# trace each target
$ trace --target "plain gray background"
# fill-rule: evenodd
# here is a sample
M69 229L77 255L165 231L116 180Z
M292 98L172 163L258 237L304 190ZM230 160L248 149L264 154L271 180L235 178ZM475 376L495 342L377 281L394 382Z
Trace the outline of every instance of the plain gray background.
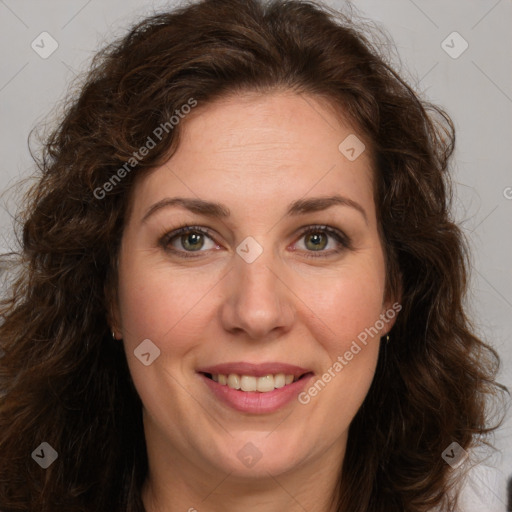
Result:
M444 107L455 121L457 144L452 166L456 183L455 214L471 243L474 265L469 299L471 303L470 314L482 337L490 342L500 353L503 363L500 382L512 388L512 150L512 2L508 0L361 0L351 3L360 15L380 23L393 39L403 66L399 71L424 98ZM0 69L0 138L2 146L0 188L3 192L32 171L27 145L28 132L52 111L58 101L63 99L70 81L78 72L86 69L93 54L104 44L123 34L130 24L153 11L176 5L176 1L98 0L0 0L0 42L2 50ZM505 479L512 474L512 422L509 417L496 436L497 453L488 452L488 462L472 470L465 490L463 511L506 512ZM0 250L7 251L13 246L11 215L16 212L15 190L10 190L2 196L0 212ZM48 58L42 58L30 45L39 42L41 32L48 32L59 46ZM343 9L344 1L329 0L328 5Z

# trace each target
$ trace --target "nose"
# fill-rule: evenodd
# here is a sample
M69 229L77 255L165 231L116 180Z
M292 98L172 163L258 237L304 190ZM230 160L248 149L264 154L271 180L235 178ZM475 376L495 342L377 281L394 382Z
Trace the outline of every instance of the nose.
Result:
M227 277L226 284L226 298L222 304L221 319L224 329L233 334L241 335L253 340L262 340L276 337L285 333L291 329L295 316L295 309L293 305L293 293L285 281L279 277L276 271L280 264L272 260L271 251L264 251L253 263L249 263L235 253L233 263L234 267Z

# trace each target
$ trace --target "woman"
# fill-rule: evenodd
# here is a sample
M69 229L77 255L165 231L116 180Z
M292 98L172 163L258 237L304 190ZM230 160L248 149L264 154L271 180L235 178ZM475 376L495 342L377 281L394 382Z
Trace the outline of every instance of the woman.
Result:
M47 143L39 165L41 174L28 195L24 212L20 270L2 309L2 400L0 408L1 510L143 511L216 510L342 512L454 510L468 452L484 442L493 428L486 401L502 389L495 381L498 355L474 334L463 307L467 266L464 236L450 218L448 162L454 147L454 126L441 108L422 102L348 18L310 2L278 1L265 5L254 0L207 0L143 20L124 37L99 53L78 96Z

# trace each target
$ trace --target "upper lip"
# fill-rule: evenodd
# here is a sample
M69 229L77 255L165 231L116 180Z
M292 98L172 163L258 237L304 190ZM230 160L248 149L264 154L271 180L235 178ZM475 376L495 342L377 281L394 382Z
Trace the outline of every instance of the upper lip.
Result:
M219 374L226 375L233 374L260 377L272 374L282 373L286 375L294 375L294 377L299 377L312 371L298 366L285 363L275 362L270 362L258 364L255 364L247 362L234 362L232 363L224 363L212 366L204 367L195 370L200 373L209 373L213 375L217 375Z

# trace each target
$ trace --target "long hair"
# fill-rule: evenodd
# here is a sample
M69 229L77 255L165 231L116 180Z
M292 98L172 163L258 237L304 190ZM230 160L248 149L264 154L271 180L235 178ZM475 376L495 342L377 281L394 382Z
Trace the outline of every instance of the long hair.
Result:
M459 477L440 455L454 441L467 451L484 443L492 430L490 400L505 388L496 383L499 355L474 331L464 305L469 266L467 243L450 214L452 192L448 166L455 144L454 125L444 110L421 99L393 68L382 47L372 41L369 27L355 24L349 16L308 1L205 0L167 12L153 14L137 23L126 34L97 53L53 131L44 140L37 162L36 180L26 194L19 218L19 249L12 254L16 266L1 306L0 341L5 354L0 361L0 507L1 511L142 512L141 487L147 475L147 459L140 404L120 342L113 342L108 326L117 283L117 255L135 177L167 161L177 147L183 121L174 124L168 120L193 99L199 108L222 96L247 91L287 90L326 99L369 141L374 159L374 195L387 266L386 295L400 295L402 307L388 343L381 345L374 381L350 426L346 455L340 469L338 510L344 512L422 512L438 506L447 511L455 510ZM48 443L59 457L44 470L31 454L43 443ZM134 156L150 136L156 145L142 160Z

